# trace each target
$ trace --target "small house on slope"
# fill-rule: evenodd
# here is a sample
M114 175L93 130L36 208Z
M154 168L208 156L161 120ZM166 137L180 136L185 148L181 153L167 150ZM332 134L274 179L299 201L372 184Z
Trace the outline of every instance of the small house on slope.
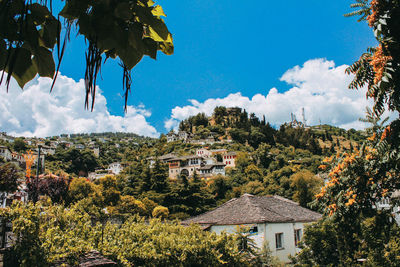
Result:
M249 227L253 239L258 247L261 248L265 240L268 242L273 255L278 257L281 261L288 262L288 255L293 255L299 251L298 244L302 236L305 224L317 221L321 216L320 214L302 207L297 203L279 196L254 196L250 194L245 194L238 198L234 198L213 210L181 222L184 226L193 223L198 224L203 228L218 234L224 231L228 233L233 233L237 231L237 226L244 226Z

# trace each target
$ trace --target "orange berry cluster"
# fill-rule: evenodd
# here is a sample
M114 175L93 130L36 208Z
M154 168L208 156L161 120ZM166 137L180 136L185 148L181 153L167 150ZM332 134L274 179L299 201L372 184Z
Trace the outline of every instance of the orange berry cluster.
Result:
M336 213L337 207L338 206L334 203L328 206L329 212L329 216L332 216L335 211Z
M389 56L385 56L383 51L382 44L380 44L377 48L374 54L371 59L370 64L372 67L375 73L374 84L376 84L382 79L384 71L387 61L391 60L393 58Z
M382 142L385 138L386 140L386 137L390 136L391 132L391 130L390 126L391 125L387 126L381 136L381 140Z
M353 190L349 190L351 191L348 191L345 195L348 199L347 203L345 203L346 206L350 206L354 204L356 200L355 200L357 196L358 195L353 193L355 192Z
M378 20L379 14L380 3L379 0L372 0L370 4L372 13L367 17L367 20L370 27L373 27L376 21Z

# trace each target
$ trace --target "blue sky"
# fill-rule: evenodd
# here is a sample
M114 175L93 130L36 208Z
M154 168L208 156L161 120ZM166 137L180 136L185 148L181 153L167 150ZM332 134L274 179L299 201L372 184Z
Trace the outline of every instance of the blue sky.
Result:
M194 99L201 103L210 99L225 98L231 94L240 93L241 96L251 98L258 94L266 95L271 88L275 88L279 94L292 89L296 81L291 84L281 80L282 75L297 66L303 68L305 62L315 59L324 59L335 63L330 68L352 63L370 46L376 45L372 33L365 22L357 23L355 18L346 18L342 15L349 12L352 1L339 0L333 1L310 0L262 1L255 2L225 0L213 1L208 0L172 1L161 0L156 3L161 5L168 16L165 21L173 35L175 47L175 55L167 56L160 53L156 61L145 57L133 70L133 89L128 104L143 109L147 112L146 121L159 132L166 132L165 123L170 118L174 108L194 105L187 100ZM98 83L107 101L107 109L112 115L123 116L122 73L118 65L110 61L103 67L101 78ZM85 45L82 38L76 38L73 34L60 70L61 74L77 81L83 78L85 69L84 53ZM85 113L83 106L77 112ZM336 121L326 121L334 125Z

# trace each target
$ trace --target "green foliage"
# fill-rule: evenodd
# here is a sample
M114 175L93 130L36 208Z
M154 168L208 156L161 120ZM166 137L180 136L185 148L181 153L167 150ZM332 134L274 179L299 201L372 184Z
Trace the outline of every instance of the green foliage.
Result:
M286 125L281 125L281 126L276 136L278 142L286 146L292 146L296 148L308 149L310 151L315 154L321 154L321 149L312 132L303 128L294 128L290 126Z
M185 180L180 183L171 184L171 190L163 204L164 206L168 207L171 214L179 214L184 215L180 219L191 216L197 215L209 210L211 208L215 206L215 200L213 196L209 192L206 187L206 183L202 180L193 177L193 179Z
M104 207L105 206L114 206L120 201L121 193L118 189L117 186L117 180L115 176L110 175L106 175L106 176L96 180L96 184L100 185L99 186L99 191L102 197Z
M397 244L399 243L398 227L391 214L394 206L398 205L398 200L390 197L394 191L400 189L398 181L399 173L399 153L398 146L389 141L390 138L400 138L386 126L379 123L379 117L370 112L366 119L373 124L367 131L372 134L359 150L354 150L352 154L344 153L326 158L321 168L330 169L328 181L316 196L317 200L314 204L320 208L325 214L324 220L335 226L335 231L328 232L324 222L306 231L304 242L306 248L297 258L301 266L319 265L344 266L356 265L359 259L366 259L364 266L398 266L398 259L395 255L399 252ZM386 198L390 198L390 204L388 208L380 208L379 203ZM328 233L335 237L323 237L324 232ZM333 254L336 258L334 262L329 262ZM322 252L318 247L324 244ZM333 250L338 251L334 255ZM322 243L326 239L327 243Z
M119 214L130 215L130 216L138 214L141 216L145 216L148 212L147 213L147 208L144 203L140 201L135 199L134 197L128 195L126 196L121 196L120 199L120 204L119 202L117 206L118 212Z
M8 73L6 83L8 87L11 76L15 78L21 87L38 75L45 77L55 78L65 51L66 43L69 39L72 25L78 28L78 34L82 35L87 42L85 82L86 90L86 108L89 104L89 95L92 94L92 110L95 97L96 79L104 59L119 58L123 71L123 82L125 91L125 106L131 84L131 69L146 55L156 60L158 49L170 56L173 52L172 36L169 32L162 18L166 16L161 6L155 5L154 1L137 0L133 1L125 0L100 1L84 0L67 0L58 16L52 13L52 1L26 1L14 0L10 1L2 0L0 4L1 13L0 19L5 26L0 32L0 69ZM57 46L58 64L57 69L52 53ZM61 32L66 32L62 41ZM62 24L59 16L66 20Z
M94 194L95 190L95 185L90 182L85 178L74 178L71 182L69 186L69 190L68 192L69 198L71 202L75 202L83 199Z
M319 192L324 182L322 178L318 177L313 173L307 170L301 170L290 176L291 186L294 192L293 196L293 200L297 201L300 205L304 207L308 207L308 203L312 201L317 192Z
M62 206L48 206L17 203L10 208L1 211L1 216L9 218L13 224L13 231L18 237L12 251L13 258L22 266L49 266L60 260L66 260L70 265L74 266L78 264L79 257L84 253L93 249L100 251L107 257L117 262L121 266L249 266L238 249L234 236L223 234L219 235L202 231L199 227L193 226L186 227L169 222L164 222L154 219L147 221L133 217L120 224L113 224L109 222L105 224L98 222L93 224L91 217L76 206L66 209Z
M305 228L304 235L299 246L302 250L293 260L294 266L303 267L310 266L338 266L339 264L338 240L339 234L333 221L327 218L309 225Z
M54 177L50 175L49 176L45 176L41 179L39 180L38 187L39 194L49 196L52 202L55 203L62 203L62 202L67 200L68 198L68 191L69 181L67 178L60 176L62 177Z
M152 212L152 216L155 218L159 218L164 219L168 217L169 213L168 208L162 206L158 206L154 208Z
M5 192L14 192L17 190L18 186L18 181L22 176L19 172L19 170L17 166L16 166L12 163L5 163L0 166L0 191Z
M95 170L95 168L99 166L99 164L95 156L92 151L88 150L83 150L83 151L73 148L66 150L58 149L54 155L49 155L47 158L48 161L59 162L58 168L62 169L69 173L73 173L74 174L83 176L88 174L87 173Z
M20 138L16 138L14 141L12 147L13 145L13 150L20 153L24 153L27 149L27 146L24 140L25 139Z

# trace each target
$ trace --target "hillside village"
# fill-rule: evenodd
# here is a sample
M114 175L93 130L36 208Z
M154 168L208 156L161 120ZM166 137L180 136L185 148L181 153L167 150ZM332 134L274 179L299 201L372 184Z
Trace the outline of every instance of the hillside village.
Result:
M308 267L312 266L399 267L400 260L400 1L368 0L352 0L347 9L338 1L291 1L258 2L256 7L237 1L165 1L162 6L152 0L90 0L42 1L0 0L0 72L0 266L31 267L130 267L134 266L227 267ZM162 123L168 132L160 133Z
M310 127L297 123L288 123L276 129L267 123L265 117L261 119L238 108L217 107L211 117L199 114L182 121L177 132L171 131L158 139L141 137L133 134L116 133L65 135L43 138L13 137L3 132L0 137L0 155L5 162L12 162L19 166L19 183L17 193L2 193L2 207L9 206L14 199L26 200L31 189L25 184L26 162L26 155L30 150L34 158L38 157L40 147L41 164L37 169L37 160L32 163L31 175L33 182L38 173L38 188L40 196L49 195L52 200L73 203L79 202L86 197L80 193L86 183L91 189L84 194L91 196L92 201L98 202L94 194L103 195L99 209L107 209L110 214L138 213L143 216L153 216L156 208L163 211L162 216L172 219L185 219L207 212L228 201L246 194L258 196L278 195L286 199L299 202L301 206L306 207L324 182L326 175L318 169L323 158L337 152L354 150L364 137L364 133L352 130L348 131L325 125ZM294 248L283 253L281 259L288 260L286 253L296 253ZM297 181L306 180L309 184L305 190ZM130 211L123 207L128 199L132 202ZM57 188L57 193L48 191L49 186ZM299 223L298 234L299 240L303 227Z
M265 117L261 119L238 108L230 109L218 106L211 117L199 114L181 122L178 131L171 131L157 139L141 137L133 134L116 133L65 135L43 138L13 137L3 132L0 137L0 154L5 166L10 163L18 166L18 189L14 192L1 192L1 206L10 206L13 200L27 201L36 191L39 198L49 197L53 202L71 205L85 204L92 217L105 212L117 220L136 213L147 218L155 217L173 220L181 220L184 226L193 222L200 225L203 230L219 233L223 231L233 234L236 228L246 225L257 247L263 247L263 240L267 240L272 254L278 261L289 262L289 256L301 251L299 244L307 224L318 220L321 216L318 209L308 210L316 194L328 180L328 175L321 167L325 159L340 153L350 153L357 150L367 133L352 129L348 131L327 125L310 126L294 121L282 125L277 129L267 123ZM30 178L26 177L28 153L33 156ZM389 208L390 199L386 198L378 205L383 209ZM37 182L36 189L27 184L28 180ZM40 147L40 167L36 163ZM400 218L396 212L396 221Z
M217 107L210 118L201 113L181 122L178 132L171 131L159 139L145 138L132 134L116 133L65 135L42 138L15 138L4 132L0 134L0 156L7 162L15 162L23 173L26 168L24 153L31 150L35 159L32 168L36 171L39 148L41 161L39 174L47 174L63 173L71 177L87 177L91 182L107 176L116 176L118 180L126 176L133 164L142 164L152 170L157 162L165 166L166 176L172 181L178 181L184 176L188 178L199 177L209 184L219 177L249 175L248 182L239 182L243 177L230 188L234 191L253 193L262 192L264 188L275 188L266 178L285 170L284 179L302 169L307 169L315 174L322 175L317 168L323 155L354 149L363 138L365 134L353 130L347 131L326 125L311 127L306 127L296 121L281 126L279 130L272 128L265 119L259 120L256 116L238 108ZM293 193L278 187L270 193L282 192L284 196L291 197ZM282 177L271 178L279 185L283 181ZM217 198L225 200L228 195L221 196L221 191ZM297 151L293 154L290 150Z

